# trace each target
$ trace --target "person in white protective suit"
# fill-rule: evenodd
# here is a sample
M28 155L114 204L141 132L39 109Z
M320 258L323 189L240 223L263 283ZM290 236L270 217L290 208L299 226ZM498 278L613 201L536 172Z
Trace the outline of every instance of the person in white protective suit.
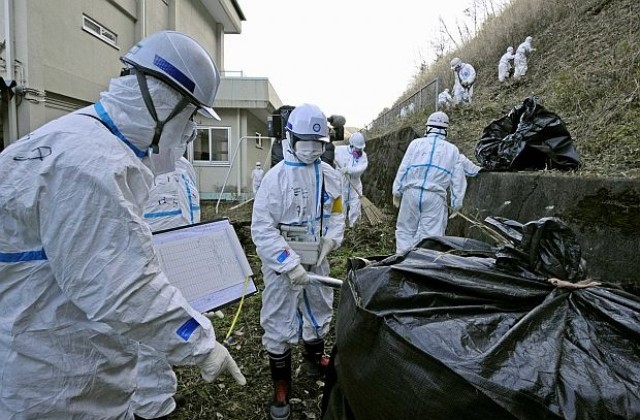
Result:
M112 80L98 102L48 123L6 148L0 155L0 296L0 411L3 419L132 419L139 344L153 348L172 365L198 365L205 381L211 381L227 370L239 384L247 382L225 347L217 342L211 322L188 304L181 292L170 284L162 271L152 245L151 230L143 218L143 209L155 176L173 170L176 150L194 127L187 123L196 110L217 117L211 108L220 82L218 70L207 52L193 39L179 32L165 31L152 34L135 45L122 59L129 74Z
M509 46L506 51L501 57L499 61L498 68L498 76L499 82L503 82L509 78L509 74L512 67L512 61L514 60L515 56L513 52L513 47Z
M175 154L180 157L175 163L175 171L157 176L149 193L149 197L145 206L143 216L153 232L196 223L200 222L199 193L196 186L195 171L191 163L182 156L184 152ZM136 418L147 419L162 418L165 413L173 411L176 405L174 398L177 388L177 379L172 367L163 355L158 353L154 348L141 343L139 351L139 359L137 369L137 388L133 398L133 408ZM195 136L195 122L192 134L183 138L183 145L189 143Z
M448 213L447 204L447 190L449 190L452 212L461 210L466 188L466 179L458 148L446 140L449 123L448 116L443 112L435 112L427 119L425 136L414 140L410 143L399 167L393 185L393 203L399 210L396 227L396 253L403 253L411 249L423 239L430 236L443 236L446 230Z
M261 166L261 162L256 162L255 167L252 171L251 175L252 181L252 191L254 195L254 197L261 184L262 180L264 176L264 171Z
M450 90L447 88L438 95L438 106L444 109L448 109L451 105L453 102L453 98L450 93Z
M451 60L450 65L454 73L453 103L456 105L460 103L471 103L473 94L473 86L475 82L476 72L473 66L467 63L463 63L461 59L457 57Z
M302 339L304 347L303 355L309 371L318 373L328 361L324 356L324 339L329 330L332 317L333 289L310 283L309 272L327 276L330 270L326 255L341 245L345 227L342 205L340 173L320 159L326 145L330 140L325 114L314 104L301 104L291 112L286 127L286 135L289 142L285 150L285 158L267 172L254 200L251 230L253 240L262 263L265 288L263 292L260 320L264 333L261 342L268 353L274 392L270 413L271 419L288 419L290 413L289 402L291 387L291 347ZM298 229L301 240L318 244L317 260L311 261L291 240L288 244L283 232Z
M350 226L354 226L361 216L361 203L359 195L363 194L361 177L368 166L368 160L365 150L365 139L362 133L356 132L350 136L348 145L337 146L335 150L335 156L336 168L343 174L342 181L342 194L343 208L346 220Z
M533 39L531 36L527 36L524 42L520 44L516 50L514 60L514 79L518 79L524 76L528 69L528 61L527 57L529 53L535 51L531 44Z

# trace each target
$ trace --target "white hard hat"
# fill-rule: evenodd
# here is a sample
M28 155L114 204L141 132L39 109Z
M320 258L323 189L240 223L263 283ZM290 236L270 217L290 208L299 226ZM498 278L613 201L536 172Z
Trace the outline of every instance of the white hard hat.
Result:
M449 125L449 119L446 113L438 111L433 113L429 116L425 125L431 127L448 129Z
M261 166L261 162L257 162L256 161L255 166Z
M292 140L304 140L302 141L313 140L328 143L330 142L327 119L325 115L318 106L310 104L304 104L296 106L289 116L286 127L287 131L295 138Z
M141 72L156 77L169 85L183 95L191 99L194 103L205 116L219 120L221 119L212 108L220 82L220 74L213 60L204 48L196 41L183 33L172 31L159 31L141 40L135 45L121 58L122 62Z
M359 132L356 132L351 135L349 139L349 143L352 147L363 150L365 147L365 139L363 135Z
M530 36L527 36L525 40L526 42L530 42L534 39Z
M445 88L444 91L444 92L448 93L449 92L449 88Z
M456 57L457 58L452 59L450 63L451 69L454 69L459 66L462 65L462 61L460 58Z
M514 47L510 46L507 48L507 52L511 53L513 52L513 48Z

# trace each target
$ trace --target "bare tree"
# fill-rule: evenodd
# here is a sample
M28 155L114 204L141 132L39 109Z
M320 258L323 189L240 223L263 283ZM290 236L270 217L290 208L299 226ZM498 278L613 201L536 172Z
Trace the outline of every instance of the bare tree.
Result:
M441 16L439 17L441 32L442 34L446 35L453 44L456 50L457 49L459 48L459 46L455 39L452 35L442 17Z

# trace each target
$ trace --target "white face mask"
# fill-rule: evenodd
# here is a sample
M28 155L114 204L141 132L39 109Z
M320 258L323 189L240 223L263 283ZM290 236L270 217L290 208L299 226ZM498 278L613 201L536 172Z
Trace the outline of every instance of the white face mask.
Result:
M298 159L302 162L306 164L311 164L321 157L324 151L324 143L319 141L310 141L298 140L295 145L295 154Z

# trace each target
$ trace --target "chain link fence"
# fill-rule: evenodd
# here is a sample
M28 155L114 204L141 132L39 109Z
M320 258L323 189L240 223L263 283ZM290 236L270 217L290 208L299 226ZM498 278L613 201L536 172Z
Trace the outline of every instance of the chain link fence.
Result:
M425 85L412 95L399 102L365 127L364 130L369 131L383 129L399 119L405 118L417 111L428 107L433 109L434 111L438 109L438 96L440 89L440 80L436 78Z

